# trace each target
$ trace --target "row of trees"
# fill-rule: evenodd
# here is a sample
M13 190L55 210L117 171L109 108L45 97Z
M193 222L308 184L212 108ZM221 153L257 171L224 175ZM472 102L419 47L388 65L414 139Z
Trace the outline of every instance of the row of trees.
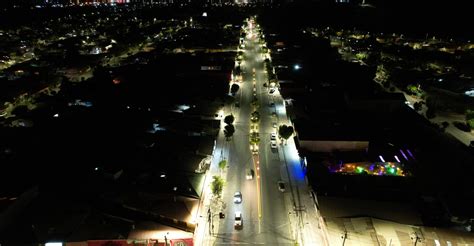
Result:
M232 115L227 115L224 119L224 123L225 121L226 125L224 128L224 134L227 141L231 140L230 139L233 135L235 131L235 128L233 124L234 120L234 116Z
M278 130L278 133L281 138L285 139L285 142L294 132L294 128L292 126L282 125L281 125Z

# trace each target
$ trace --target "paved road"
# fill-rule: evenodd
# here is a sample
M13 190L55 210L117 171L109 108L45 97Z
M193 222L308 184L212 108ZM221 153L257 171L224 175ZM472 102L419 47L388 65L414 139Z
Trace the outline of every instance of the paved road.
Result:
M263 71L263 61L260 54L260 49L253 40L247 40L244 61L242 68L244 72L244 81L241 85L240 93L236 97L240 102L240 108L232 108L236 119L236 131L232 140L227 143L229 152L227 156L229 167L227 171L227 179L223 194L223 199L226 204L225 213L227 218L220 220L219 231L217 235L216 245L235 244L245 244L254 245L258 244L277 245L293 245L294 241L290 231L288 210L285 206L284 194L277 189L277 181L281 179L281 166L277 150L272 152L270 145L270 132L275 130L271 125L273 120L268 102L268 90L262 86L267 78ZM252 158L249 147L249 131L250 115L252 108L250 104L253 92L252 77L254 67L256 71L257 87L257 96L261 104L260 109L261 116L260 129L260 153L259 157L261 176L261 205L262 217L258 217L258 194L256 182L256 177L252 180L246 180L245 173L245 168L253 168ZM234 211L241 211L243 219L243 228L239 230L234 229ZM235 191L241 191L243 195L243 204L233 204L233 195Z

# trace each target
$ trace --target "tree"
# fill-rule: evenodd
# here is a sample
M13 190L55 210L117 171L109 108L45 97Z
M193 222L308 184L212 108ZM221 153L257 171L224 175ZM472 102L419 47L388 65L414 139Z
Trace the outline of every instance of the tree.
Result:
M214 196L220 197L223 189L224 184L224 180L221 177L217 176L213 176L213 180L211 184L211 189Z
M232 115L228 115L224 118L224 122L228 125L232 125L232 124L234 121L234 116Z
M429 107L426 112L426 116L428 119L432 119L436 117L436 113L434 109L432 108L434 107Z
M251 121L255 123L256 122L260 121L259 120L260 115L258 111L255 111L251 113Z
M474 129L474 110L467 110L466 113L465 117L466 121L466 124L472 129Z
M226 125L224 128L224 133L227 141L228 140L233 136L233 135L235 131L235 127L231 124L230 125Z
M280 136L281 137L286 140L293 134L294 130L292 126L282 125L279 128L278 132Z
M427 105L428 109L432 109L435 113L440 107L441 102L439 98L435 96L428 96L426 100L426 107Z
M257 97L253 97L252 102L251 100L251 105L255 107L258 107L259 105Z
M11 114L19 118L22 118L27 116L29 111L28 107L25 105L19 105L12 110Z
M256 145L260 142L259 133L257 132L252 132L250 136L250 144L255 145Z
M415 102L414 104L414 108L416 111L420 111L422 108L422 102Z
M232 84L231 89L231 94L233 95L237 94L236 93L239 89L240 88L239 85L236 84Z
M218 164L218 165L221 170L225 170L224 169L227 165L227 160L223 159L225 160L221 160Z
M445 130L449 125L449 122L445 121L443 123L442 121L442 126Z

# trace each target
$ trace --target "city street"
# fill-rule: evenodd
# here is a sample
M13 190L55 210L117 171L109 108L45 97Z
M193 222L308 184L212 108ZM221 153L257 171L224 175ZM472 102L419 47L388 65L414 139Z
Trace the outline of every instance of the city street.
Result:
M266 79L263 70L263 62L258 45L254 40L246 40L242 69L244 73L240 91L236 97L240 102L240 108L234 108L233 111L236 116L236 131L231 141L227 142L229 153L228 159L229 165L223 199L226 204L225 214L226 218L221 221L215 244L257 244L280 245L293 245L294 241L290 229L288 217L288 210L285 206L284 195L277 189L277 181L281 179L279 158L276 151L272 152L270 148L270 132L277 130L271 127L270 114L265 104L268 93L267 89L262 86ZM258 198L257 172L252 180L246 180L246 168L254 169L249 143L250 121L250 114L253 109L251 105L253 90L252 80L254 68L256 72L257 95L260 102L261 111L260 136L260 163L261 197ZM234 211L242 211L243 227L239 230L234 228ZM242 204L233 204L233 194L237 191L242 192ZM261 218L259 218L259 199L261 203Z
M271 134L275 133L278 137L278 127L283 124L292 125L286 114L284 102L277 89L270 93L271 88L264 85L268 80L261 48L257 35L249 30L252 35L248 35L244 42L244 56L241 65L244 80L239 84L240 88L235 97L235 102L232 106L225 109L224 116L232 113L235 118L234 124L235 132L230 141L226 141L223 135L219 135L211 169L211 175L223 175L225 182L221 201L206 201L200 218L208 217L210 220L200 229L200 233L204 234L203 245L265 244L270 245L327 245L327 240L313 199L305 178L302 164L292 137L285 142L277 137L276 146L271 147ZM258 130L260 139L258 154L252 155L250 148L250 115L255 109L251 102L254 96L258 99L260 118L258 125ZM242 212L242 228L235 228L235 212ZM223 158L227 160L228 165L222 173L218 168L218 164ZM242 203L234 203L234 192L242 192ZM252 179L247 178L247 172L250 168L256 172ZM283 181L285 188L279 188L278 183ZM219 218L219 212L223 212L226 218ZM210 208L210 216L204 214Z

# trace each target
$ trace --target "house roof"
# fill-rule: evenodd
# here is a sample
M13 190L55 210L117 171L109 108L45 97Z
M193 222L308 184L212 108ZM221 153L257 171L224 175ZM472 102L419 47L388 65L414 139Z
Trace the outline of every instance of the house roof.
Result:
M406 224L417 225L421 225L422 222L418 214L411 204L402 202L366 200L352 198L332 197L320 195L318 197L320 211L323 217L334 218L371 217Z

